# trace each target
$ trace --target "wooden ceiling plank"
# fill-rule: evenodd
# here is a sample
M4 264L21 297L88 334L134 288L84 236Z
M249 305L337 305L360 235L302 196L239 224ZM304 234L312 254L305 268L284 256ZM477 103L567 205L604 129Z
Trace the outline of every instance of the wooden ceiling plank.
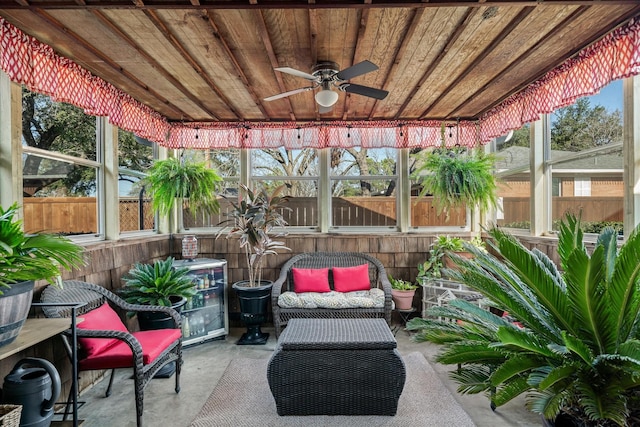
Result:
M119 0L95 1L88 5L80 5L74 0L46 0L38 2L37 7L43 9L77 9L81 8L108 9L140 9L149 10L172 9L254 9L258 10L275 9L329 9L333 8L350 9L395 8L416 8L421 9L430 8L465 7L474 8L496 6L496 7L515 6L519 7L530 6L544 7L561 5L578 6L601 5L605 3L609 5L636 5L638 0L492 0L459 0L439 1L405 0L376 2L353 0L346 2L318 2L306 0L278 0L261 3L253 0L209 0L202 4L196 0L173 1L151 0L144 2L140 0ZM25 5L25 0L0 0L0 9L10 9L33 8L33 4Z
M311 63L318 63L318 48L317 44L318 34L318 22L317 11L313 9L308 10L309 28L310 55ZM321 120L322 118L317 107L316 109L316 120ZM315 3L315 0L309 0L310 3Z
M255 11L258 15L258 29L263 44L270 61L272 69L279 87L280 93L287 92L281 73L275 71L275 68L280 67L271 40L264 18L262 11ZM293 110L292 103L288 97L284 99L288 107L288 113L292 121L296 120Z
M178 40L168 27L154 11L146 10L144 12L150 20L162 33L173 47L178 51L183 58L197 73L226 105L233 114L239 119L243 116L237 111L233 105L218 86L213 81L206 72Z
M503 38L510 34L524 19L531 14L534 9L533 7L525 7L517 16L508 23L505 27L483 50L455 79L451 81L435 100L424 110L420 116L421 119L428 115L434 106L444 98L452 87L454 87L468 75L483 59L487 55L492 51L497 48ZM447 115L446 117L452 118Z
M386 89L389 82L391 82L398 72L399 65L407 50L407 45L406 41L412 37L416 31L418 24L422 18L424 9L416 9L412 18L411 17L411 22L402 38L400 46L396 51L394 57L391 67L385 78L382 89ZM368 118L370 120L374 119L377 108L380 101L376 100Z
M152 56L148 53L118 26L100 11L96 10L91 10L92 14L98 18L103 24L109 28L133 48L147 61L164 77L187 97L208 114L212 116L215 120L219 120L215 113L208 108L201 100L190 91L175 77L170 73Z
M369 18L369 10L365 9L360 11L359 23L358 32L356 39L357 40L353 55L351 59L351 64L355 64L359 56L363 56L359 54L361 46L360 42L363 38L368 24ZM351 94L347 93L344 99L342 120L346 120L348 119L350 99L351 99Z
M260 97L256 93L249 82L245 72L240 65L238 60L233 53L227 42L222 35L211 13L207 11L202 13L208 18L208 22L214 32L237 73L244 84L248 92L258 108L267 120L269 115L262 104ZM242 115L237 113L240 118Z
M58 29L60 32L64 33L84 48L89 51L110 67L125 77L130 81L144 90L178 114L183 116L188 120L192 120L193 118L171 102L166 98L151 88L131 73L124 69L114 61L105 55L94 46L89 43L77 34L61 24L58 20L44 11L36 8L33 12L41 18Z
M478 9L468 8L456 26L454 31L448 39L445 45L431 64L426 69L419 81L414 87L403 103L398 109L394 116L394 120L398 120L401 116L403 111L409 104L422 85L424 84L443 59L467 26L476 13Z
M29 2L28 2L25 0L15 0L15 2L21 6L28 7L30 6Z

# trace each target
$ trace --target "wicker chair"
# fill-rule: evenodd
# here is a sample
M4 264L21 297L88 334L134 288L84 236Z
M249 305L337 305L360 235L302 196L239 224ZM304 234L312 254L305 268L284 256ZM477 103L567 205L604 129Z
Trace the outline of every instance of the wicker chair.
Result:
M77 329L78 340L85 338L98 338L100 343L107 339L114 341L96 356L83 356L86 351L80 343L78 367L78 372L92 370L112 370L106 393L107 398L110 394L116 368L133 368L136 405L137 426L142 427L143 401L144 389L148 383L161 368L171 362L176 361L175 382L175 392L180 393L180 376L182 361L181 319L178 312L168 307L129 304L115 294L100 286L80 281L64 281L62 287L48 286L42 292L41 303L88 303L77 310L77 316L81 318L88 313L101 307L106 301L110 306L129 312L152 311L160 311L168 313L175 321L175 329L138 332L129 333L121 330L84 329L79 325ZM63 318L72 316L70 307L47 306L42 308L46 317L55 318ZM63 335L64 345L71 359L71 345L70 332ZM68 412L69 403L72 399L73 388L69 396L65 418Z
M275 328L276 337L278 337L290 319L297 318L384 318L389 326L391 325L392 303L391 286L384 267L380 261L374 257L364 253L346 252L315 252L295 255L282 266L279 277L273 284L272 295L273 320ZM371 288L381 288L385 294L385 300L384 307L376 308L344 308L338 309L316 308L311 309L303 308L283 308L278 305L278 298L284 292L294 290L292 268L306 268L306 269L356 266L368 263ZM333 290L333 279L330 273L329 278L330 285Z

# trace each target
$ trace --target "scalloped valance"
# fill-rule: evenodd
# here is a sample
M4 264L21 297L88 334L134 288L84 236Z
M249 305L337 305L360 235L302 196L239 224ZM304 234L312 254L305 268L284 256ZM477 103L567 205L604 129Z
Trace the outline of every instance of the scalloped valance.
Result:
M0 67L12 81L23 84L32 91L46 94L56 101L67 102L83 109L88 114L108 117L109 123L170 148L270 148L283 147L289 148L366 147L421 148L440 145L443 126L452 122L426 121L390 121L277 123L267 122L170 123L161 115L70 60L56 54L52 48L25 34L0 17ZM474 146L485 143L557 109L571 104L581 97L595 94L611 81L636 75L640 72L640 18L634 18L627 24L615 30L521 91L505 100L482 116L478 122L462 121L454 132L444 131L446 145Z

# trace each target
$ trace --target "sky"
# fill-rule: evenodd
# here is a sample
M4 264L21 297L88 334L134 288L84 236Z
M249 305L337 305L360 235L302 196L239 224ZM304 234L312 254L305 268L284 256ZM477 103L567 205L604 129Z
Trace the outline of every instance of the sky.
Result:
M615 80L601 90L599 94L590 97L590 101L591 105L601 105L611 112L617 109L622 111L623 93L622 84L623 86L623 80Z

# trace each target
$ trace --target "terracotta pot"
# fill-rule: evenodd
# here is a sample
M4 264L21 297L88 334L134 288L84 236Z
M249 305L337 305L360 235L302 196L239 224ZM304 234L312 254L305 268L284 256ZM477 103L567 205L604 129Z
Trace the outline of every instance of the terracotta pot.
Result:
M398 310L410 310L412 307L413 299L415 294L415 290L400 290L392 289L392 298L395 304L395 308Z
M447 268L452 269L456 269L457 267L451 258L447 255L446 254L443 258L444 266ZM461 252L454 252L454 254L468 259L472 259L474 255L470 252L463 251Z

